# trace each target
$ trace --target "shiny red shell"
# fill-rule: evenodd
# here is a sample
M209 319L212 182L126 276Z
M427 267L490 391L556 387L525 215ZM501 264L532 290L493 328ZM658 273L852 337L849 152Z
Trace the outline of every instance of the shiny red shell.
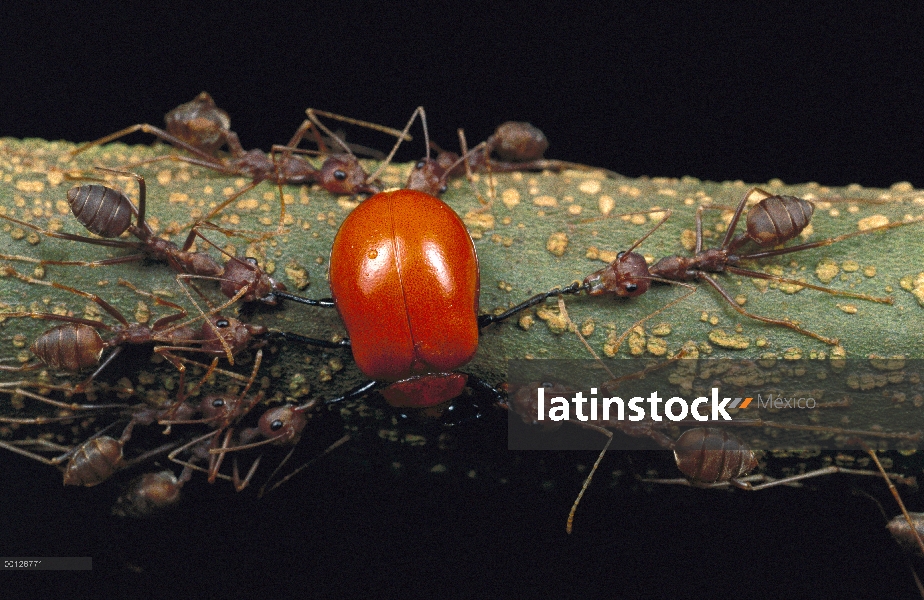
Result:
M343 222L333 243L329 272L332 295L350 338L354 359L362 372L374 380L397 381L419 375L452 371L468 363L478 346L479 266L473 243L463 222L453 210L441 200L422 192L403 189L377 194L362 202Z

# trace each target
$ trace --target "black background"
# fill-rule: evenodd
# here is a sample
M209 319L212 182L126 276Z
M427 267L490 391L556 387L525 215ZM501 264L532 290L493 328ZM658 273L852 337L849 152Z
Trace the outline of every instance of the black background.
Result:
M349 3L304 6L275 2L248 6L124 2L115 10L78 6L4 7L0 52L0 135L86 141L139 121L162 125L162 114L206 89L226 111L246 148L287 141L309 105L400 128L417 104L427 107L432 138L450 147L460 126L472 141L484 140L502 120L527 120L545 130L552 144L547 156L605 167L630 176L694 176L704 179L887 186L900 180L924 187L924 113L922 99L924 21L907 5L868 4L865 9L818 1L806 10L769 5L688 9L663 3L467 2L444 10L422 1L362 11ZM581 477L571 472L554 492L545 492L528 476L514 486L467 478L461 473L396 477L373 468L340 474L324 465L264 502L200 484L187 487L188 502L172 517L148 523L122 525L109 519L106 492L62 489L54 471L4 453L0 466L0 555L93 555L93 573L1 574L2 580L26 583L35 594L96 589L104 595L159 593L181 596L196 588L215 596L249 591L262 597L375 593L395 596L472 594L527 597L795 596L870 597L916 593L903 556L884 531L882 517L871 500L851 494L853 483L831 477L818 491L782 490L748 495L661 488L650 493L593 486L579 514L578 532L567 538L563 519ZM864 483L894 513L894 506L876 481ZM913 509L922 502L906 491Z

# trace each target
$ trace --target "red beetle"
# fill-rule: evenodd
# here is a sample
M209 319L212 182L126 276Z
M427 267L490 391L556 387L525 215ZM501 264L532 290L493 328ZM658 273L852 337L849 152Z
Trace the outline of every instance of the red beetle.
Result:
M361 371L372 379L393 384L381 392L392 406L421 408L438 405L459 395L466 385L466 375L451 372L470 361L477 349L479 333L479 267L474 245L463 222L451 208L439 199L419 191L402 189L375 195L360 204L341 225L333 244L330 260L330 282L334 302L349 334L354 358Z
M362 372L373 380L327 403L354 398L384 384L389 384L380 392L393 407L426 409L437 407L460 395L467 385L487 393L494 403L503 402L503 394L476 377L454 371L470 361L478 348L479 328L504 320L553 296L590 290L589 282L576 283L536 295L499 315L479 315L480 276L477 255L467 228L455 212L441 200L421 191L402 189L376 194L360 204L343 222L332 245L329 272L333 299L313 300L282 292L274 292L275 296L315 306L337 307L350 338L336 343L285 332L273 332L285 338L323 347L351 347L355 361Z
M405 189L375 194L358 206L342 223L332 246L329 270L333 299L313 300L279 291L278 297L315 306L337 307L350 338L335 343L280 331L272 332L284 338L327 348L350 347L360 370L373 380L327 402L328 404L358 397L385 384L380 393L396 408L432 409L431 415L441 414L441 406L460 395L467 385L490 396L492 406L503 400L501 392L476 377L454 371L469 362L478 348L479 328L505 319L562 291L556 290L533 298L499 315L479 315L480 274L476 251L464 223L450 207L437 198L421 191ZM466 419L454 414L453 423Z

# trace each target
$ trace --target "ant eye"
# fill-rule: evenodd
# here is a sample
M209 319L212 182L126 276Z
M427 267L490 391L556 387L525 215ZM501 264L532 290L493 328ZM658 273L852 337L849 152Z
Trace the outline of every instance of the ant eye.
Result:
M220 319L215 322L216 327L222 328L226 328L230 325L229 321L225 319Z
M444 184L438 189L439 194L442 194L446 192L448 188L449 187L445 184Z
M252 265L256 266L258 263L257 259L253 257L247 257L246 256L245 261Z
M423 160L419 160L415 165L415 169L419 170L423 169L425 165L425 161Z
M213 407L218 408L222 407L226 404L224 400L219 398L220 399L217 399L213 400L212 405Z
M626 292L630 292L630 293L635 291L638 289L638 285L633 283L628 283L624 285L624 289Z
M617 258L622 258L626 253L625 251L621 251L617 254Z
M339 170L335 170L333 174L335 179L340 180L338 181L343 181L347 178L347 174L342 170L337 169Z
M270 429L275 432L276 431L280 430L284 425L283 421L279 419L277 419L272 422L270 426Z

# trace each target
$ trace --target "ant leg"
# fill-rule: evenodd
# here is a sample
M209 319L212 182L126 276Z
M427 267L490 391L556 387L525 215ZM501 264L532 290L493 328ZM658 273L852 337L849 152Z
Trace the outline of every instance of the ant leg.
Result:
M246 287L242 289L227 302L219 308L213 309L207 314L202 309L194 299L186 287L181 284L182 289L190 301L196 308L200 316L165 331L170 331L199 320L203 320L219 343L230 364L234 366L234 353L228 340L223 336L214 322L207 317L217 313L224 308L232 304L244 295L248 291ZM179 284L186 276L177 274L176 279ZM200 295L204 299L206 298L194 284L193 287Z
M700 271L697 275L704 280L717 290L724 299L739 313L747 317L760 321L789 328L802 334L818 340L830 345L837 345L839 342L837 338L829 338L812 332L801 327L795 323L787 320L769 318L756 315L745 310L737 304L733 298L721 287L717 281L710 276Z
M331 452L351 439L350 434L346 434L326 448L322 453L314 457L283 478L267 490L266 487L289 458L294 450L290 451L273 472L261 488L258 497L262 498L265 493L269 493L283 484L303 470Z
M891 305L895 300L891 297L877 297L865 294L836 290L836 289L820 286L794 279L785 278L753 270L730 266L726 266L725 270L729 272L756 279L770 280L799 286L824 292L833 295L860 299L878 303L887 304Z
M921 222L924 221L924 217L917 217L907 221L899 221L872 228L840 235L835 237L799 245L779 249L753 253L739 256L740 259L756 259L782 255L798 251L830 245L843 240L862 235L864 235Z
M141 248L143 244L128 241L99 238L95 238L74 234L55 232L43 229L33 224L22 221L9 216L0 214L0 218L31 229L48 237L93 244L103 246L121 248ZM56 262L48 261L41 261L45 264L80 265L98 266L88 262L76 261L60 261ZM134 258L131 260L138 260L138 258Z
M743 210L749 199L754 192L758 192L767 197L773 195L761 189L754 187L747 192L739 203L731 220L728 226L720 248L730 250L737 247L744 243L748 238L743 234L734 240L732 238ZM696 254L702 250L701 245L702 235L701 212L706 207L700 207L697 211L697 241Z
M312 108L308 108L306 113L311 121L333 140L337 142L346 152L350 152L349 147L336 135L331 130L325 126L317 119L317 115L335 119L342 122L378 131L406 141L413 141L412 136L392 128L378 124L360 120L329 112Z
M396 142L384 160L379 166L376 171L367 177L367 183L377 180L376 179L392 160L402 142L406 140L412 140L412 137L407 134L416 118L420 116L423 126L425 141L427 144L427 155L429 158L429 137L426 122L426 115L423 106L418 106L414 111L402 132L401 131Z
M240 190L230 196L216 207L209 212L205 217L187 223L180 227L180 231L187 228L195 228L200 222L210 221L213 217L221 212L225 208L244 194L255 188L261 182L257 181L252 181ZM191 245L192 231L183 247L183 251L188 250Z
M179 305L161 298L152 293L139 289L130 282L119 277L117 283L132 290L134 292L144 297L151 299L156 305L163 306L176 310L177 314L160 318L152 325L152 329L156 331L168 324L185 317L189 314L184 308Z
M15 372L32 371L48 365L40 361L15 367L3 365L0 365L0 371L7 372ZM14 315L0 314L0 318L4 318L8 316L18 316ZM28 316L28 313L23 313L23 316Z
M756 485L752 485L751 483L732 480L728 483L740 489L751 491L757 491L781 485L788 485L815 477L838 473L862 476L869 476L880 477L880 471L874 471L843 468L833 465L831 466L822 468L797 475L773 480L768 482ZM893 479L908 484L908 479L896 474L886 474L887 481Z
M169 160L173 162L184 163L194 166L214 171L220 174L232 177L241 175L241 171L233 166L226 163L217 158L212 158L208 160L172 154L162 156L123 165L124 169L133 169L138 167Z
M186 468L203 472L208 474L210 470L188 461L184 461L177 456L185 450L189 450L194 449L203 442L217 435L219 432L216 430L199 437L195 438L183 445L176 448L168 454L168 459L173 462L181 465ZM231 477L218 473L215 477L231 481Z
M725 489L732 487L746 491L759 491L780 486L800 487L802 481L817 477L835 474L842 474L879 477L881 472L875 471L843 468L834 465L783 478L775 478L762 474L757 474L725 481L710 483L696 482L686 478L654 479L640 479L644 482L671 485L681 485L705 489ZM913 480L897 474L885 474L889 481L893 479L907 485L913 485Z
M590 424L586 426L607 436L606 444L599 454L583 484L580 491L573 504L569 513L566 524L566 533L571 534L573 530L573 522L577 508L582 498L589 486L592 478L601 462L613 439L613 434L605 428Z
M54 281L48 282L36 279L19 273L11 267L0 267L0 271L5 276L13 276L27 283L42 285L59 289L81 296L90 300L98 305L121 324L125 326L129 325L127 319L123 316L121 312L97 295L74 288Z
M914 523L890 477L884 469L875 451L860 439L860 443L864 450L870 455L876 466L879 472L885 480L889 488L890 492L895 499L901 510L903 516L920 550L924 555L924 541L919 533L917 528ZM920 583L915 572L915 577L920 587Z
M71 160L77 155L93 147L102 145L115 140L119 138L139 131L144 133L153 135L165 142L183 149L199 157L203 160L215 160L210 155L180 139L164 130L148 124L137 124L123 129L93 141L82 144L70 152L66 156L66 160Z
M0 313L0 318L25 318L25 317L44 320L83 324L91 327L112 330L112 327L100 321L96 321L77 317L72 317L50 313L16 312ZM0 368L10 370L21 370L23 367L9 368L0 367Z
M445 170L444 177L448 177L458 164L464 163L466 178L471 188L482 205L483 206L474 212L479 213L490 210L496 197L495 181L492 170L493 164L488 158L486 153L487 141L480 143L469 151L466 137L463 128L458 128L457 133L459 138L462 154L459 159ZM480 150L483 154L484 158L484 165L487 171L488 179L488 194L489 200L485 200L475 186L475 180L469 160L469 156L475 156Z
M72 411L118 409L128 408L131 406L123 403L103 404L90 404L70 403L58 401L43 395L23 390L20 386L30 382L22 381L17 381L0 384L0 392L9 394L13 396L22 396L28 398L63 409ZM57 386L45 386L55 390ZM80 418L76 416L73 418Z
M613 353L618 352L622 344L633 330L655 316L675 305L681 302L696 292L698 288L692 285L684 283L666 280L662 280L658 278L652 278L656 281L664 281L674 285L678 285L690 288L690 291L672 301L634 323L618 337L613 346Z
M249 484L261 461L262 455L256 458L249 469L242 481L239 474L238 461L236 454L233 460L232 477L232 481L236 491L239 492L246 488Z
M225 432L224 438L220 447L216 447L216 443L218 439L218 434L220 430L216 431L216 435L212 439L209 448L210 457L208 473L208 482L211 484L215 482L226 453L222 451L227 449L233 432L233 428L228 428ZM232 477L232 481L236 481L236 477ZM221 450L218 452L213 452L213 450Z
M23 440L16 443L11 442L7 442L0 440L0 447L7 450L48 465L57 466L69 458L69 454L74 449L67 449L67 453L58 457L50 459L37 453L31 452L20 447L16 444L24 444L37 442L41 440Z

